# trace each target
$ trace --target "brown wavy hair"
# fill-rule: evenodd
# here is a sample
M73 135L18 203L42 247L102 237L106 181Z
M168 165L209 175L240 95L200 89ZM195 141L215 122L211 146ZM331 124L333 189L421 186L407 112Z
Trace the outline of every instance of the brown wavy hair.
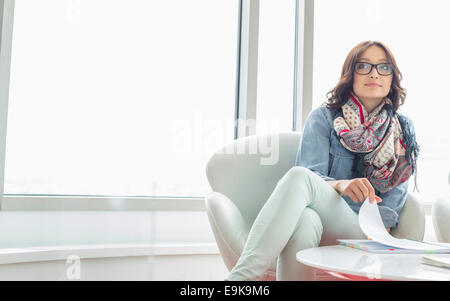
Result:
M394 112L397 112L399 106L404 104L406 96L406 89L400 86L400 83L402 79L402 75L397 65L394 57L390 49L381 42L377 41L364 41L354 47L347 56L343 66L340 79L336 86L326 94L328 100L326 104L327 108L335 110L341 108L346 103L353 88L353 76L356 62L360 55L368 48L372 46L377 46L384 50L389 63L393 65L393 76L390 90L387 96L392 102Z

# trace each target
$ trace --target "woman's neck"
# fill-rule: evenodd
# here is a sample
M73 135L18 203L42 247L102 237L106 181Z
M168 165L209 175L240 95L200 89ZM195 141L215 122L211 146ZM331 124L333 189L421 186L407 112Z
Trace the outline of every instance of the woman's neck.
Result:
M370 114L375 108L379 106L382 101L382 97L380 100L379 98L375 99L364 99L360 98L360 100L364 106L368 114Z
M363 105L369 115L376 107L377 107L380 105L383 99L384 98L365 98L357 96L356 95L356 94L352 92L352 93L360 102Z

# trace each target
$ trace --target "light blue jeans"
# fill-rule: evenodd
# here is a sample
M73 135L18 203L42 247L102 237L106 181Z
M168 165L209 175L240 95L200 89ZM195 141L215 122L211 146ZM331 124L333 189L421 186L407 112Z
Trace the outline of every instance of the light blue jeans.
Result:
M335 245L338 238L347 239L362 239L366 238L359 225L357 213L353 211L342 197L324 180L319 176L305 167L295 166L288 171L279 181L274 190L260 211L251 228L244 248L238 261L225 280L238 281L260 280L272 263L277 260L276 280L315 280L315 271L296 260L296 253L303 249L325 245Z

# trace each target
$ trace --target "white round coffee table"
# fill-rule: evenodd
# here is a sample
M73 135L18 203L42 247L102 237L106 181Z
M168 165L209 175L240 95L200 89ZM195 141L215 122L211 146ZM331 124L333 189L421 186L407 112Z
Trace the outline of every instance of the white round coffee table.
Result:
M368 252L339 245L333 245L307 249L300 251L296 254L296 259L303 264L322 270L336 277L351 280L405 280L409 281L416 280L450 280L450 269L428 265L421 263L422 254L377 254ZM438 256L449 257L450 254L433 254L433 256Z

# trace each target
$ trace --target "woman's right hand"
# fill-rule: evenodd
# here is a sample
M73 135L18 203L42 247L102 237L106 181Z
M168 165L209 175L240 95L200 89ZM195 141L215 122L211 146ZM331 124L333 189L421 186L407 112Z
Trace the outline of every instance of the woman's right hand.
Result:
M363 202L368 196L370 202L373 203L374 199L378 203L382 201L382 199L375 195L375 191L373 187L367 178L354 178L356 179L345 180L341 180L338 186L338 190L341 195L345 196L349 196L354 203Z

